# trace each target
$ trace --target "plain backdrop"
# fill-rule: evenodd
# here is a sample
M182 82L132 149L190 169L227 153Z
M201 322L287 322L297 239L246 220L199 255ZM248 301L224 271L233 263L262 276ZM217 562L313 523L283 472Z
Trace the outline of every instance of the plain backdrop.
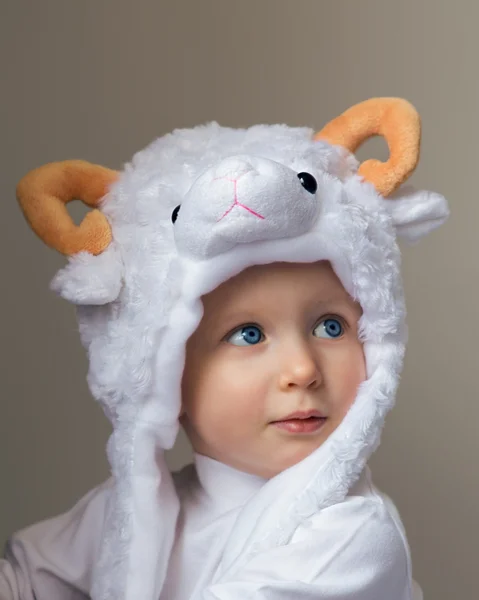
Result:
M215 0L127 1L3 0L0 7L1 288L0 543L14 530L69 508L83 493L109 475L104 449L110 427L85 385L87 361L79 342L73 308L49 291L49 282L65 259L45 247L29 230L15 202L15 184L30 169L48 161L79 157L119 169L139 149L169 130L214 120L232 127L281 122L318 128L354 103L373 96L403 96L415 104L423 118L422 160L412 181L416 186L441 192L449 199L453 215L448 224L418 245L404 250L404 277L409 311L410 341L397 407L389 417L381 447L371 462L377 484L394 498L404 520L412 549L415 576L423 586L426 600L473 600L479 596L476 573L479 554L478 397L479 202L477 196L479 114L478 37L479 4L471 1L391 0ZM182 437L169 458L173 469L189 461L189 449ZM385 157L385 143L376 140L361 149L359 156ZM73 213L78 220L83 209L75 207Z

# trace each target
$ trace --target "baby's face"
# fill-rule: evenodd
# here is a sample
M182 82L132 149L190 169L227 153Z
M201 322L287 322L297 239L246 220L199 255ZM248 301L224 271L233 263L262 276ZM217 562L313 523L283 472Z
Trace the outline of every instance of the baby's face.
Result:
M341 422L355 398L358 386L366 377L363 349L358 337L358 320L362 314L359 305L352 300L327 262L307 264L276 263L250 267L203 297L204 315L199 326L188 342L182 385L183 411L181 420L195 451L247 472L269 478L302 460L322 444Z

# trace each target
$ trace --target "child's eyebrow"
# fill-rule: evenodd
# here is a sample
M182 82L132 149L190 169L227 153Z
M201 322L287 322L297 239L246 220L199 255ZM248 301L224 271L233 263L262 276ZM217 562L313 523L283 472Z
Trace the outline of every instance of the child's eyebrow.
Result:
M323 300L317 300L313 302L314 307L321 308L325 308L333 306L338 306L354 309L357 305L353 299L349 297L333 297Z
M217 315L211 315L207 320L208 323L220 326L222 327L227 326L234 326L241 323L246 322L253 322L258 320L258 312L254 313L251 309L242 310L240 309L235 311L216 314Z
M248 307L243 308L239 307L231 310L226 309L223 313L220 308L215 314L210 314L206 322L224 326L229 324L232 326L250 321L257 321L260 312L264 312L264 307L260 309L256 307L252 308ZM353 300L348 297L330 297L330 298L319 300L313 298L311 301L305 304L306 310L311 311L323 311L332 310L336 308L347 309L353 311L357 308Z

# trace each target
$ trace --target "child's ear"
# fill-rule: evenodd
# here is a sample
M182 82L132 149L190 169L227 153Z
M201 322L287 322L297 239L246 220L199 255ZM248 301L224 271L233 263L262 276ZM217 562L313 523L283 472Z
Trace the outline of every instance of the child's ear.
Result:
M383 201L392 218L398 236L410 243L414 243L443 224L449 216L449 209L447 201L442 195L432 192L421 190L415 190L410 186L403 186Z

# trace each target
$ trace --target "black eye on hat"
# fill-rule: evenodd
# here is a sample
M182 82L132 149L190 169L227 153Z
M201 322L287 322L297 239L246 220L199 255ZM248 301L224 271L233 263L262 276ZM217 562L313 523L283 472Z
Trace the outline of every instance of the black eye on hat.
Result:
M172 213L171 218L172 221L174 224L177 219L180 208L181 205L177 205L179 206L176 206Z
M309 193L314 194L317 189L317 182L315 178L310 174L306 172L302 172L297 175L301 183L301 184Z

